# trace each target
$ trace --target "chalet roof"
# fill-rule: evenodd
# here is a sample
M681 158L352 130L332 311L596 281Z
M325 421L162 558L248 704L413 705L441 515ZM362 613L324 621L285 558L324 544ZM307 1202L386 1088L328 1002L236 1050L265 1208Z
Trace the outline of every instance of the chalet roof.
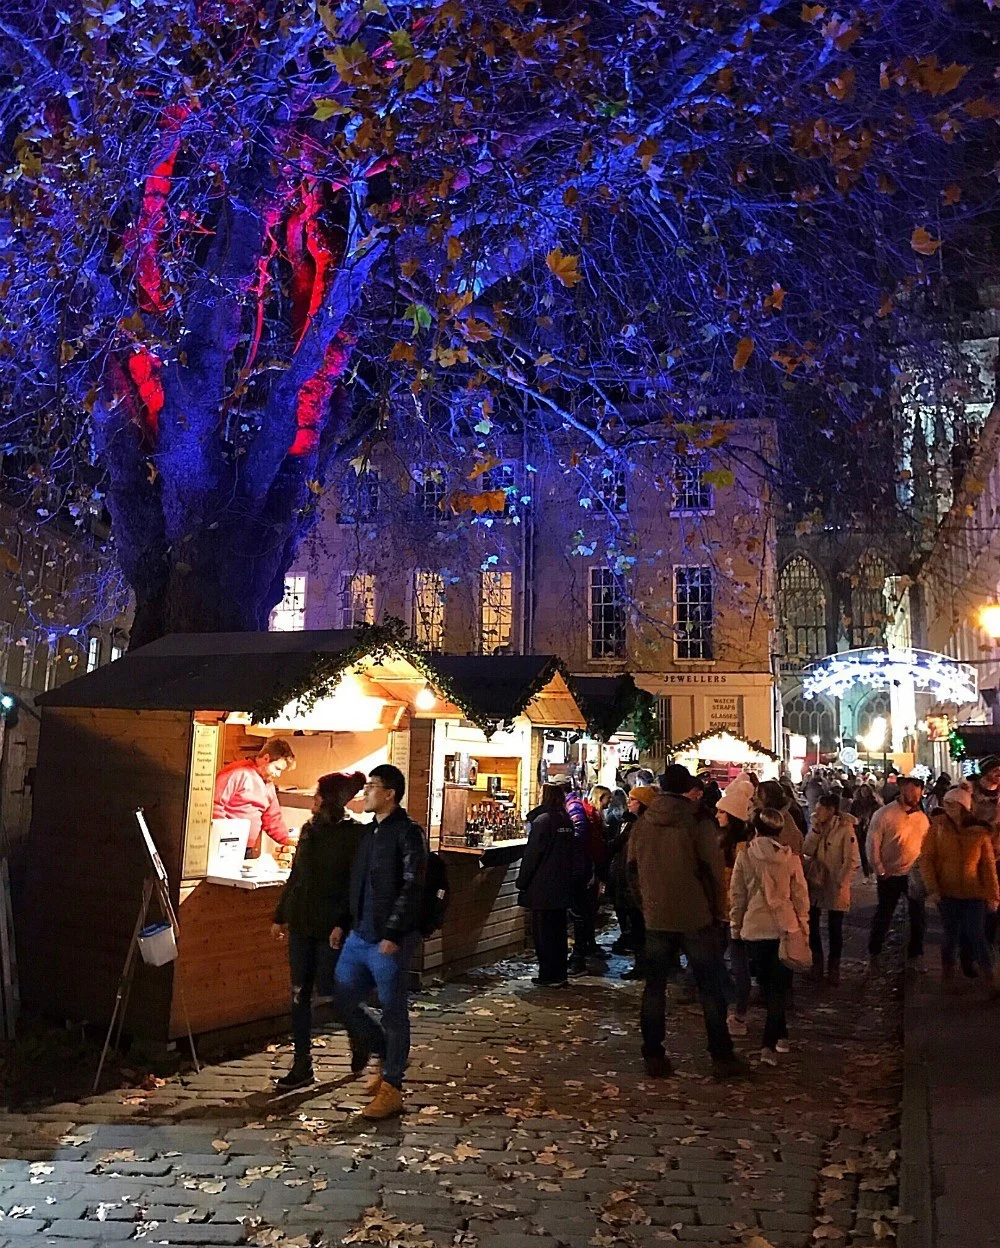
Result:
M530 710L533 722L583 727L583 714L572 695L561 659L545 655L443 656L424 654L412 648L396 621L385 626L346 630L189 634L174 634L123 655L120 659L37 697L38 706L151 710L246 710L262 721L274 716L287 702L330 691L345 670L366 659L373 683L418 688L430 682L458 712L488 732Z
M636 708L642 699L651 699L650 695L639 689L630 674L601 676L573 676L572 689L586 717L589 731L596 737L606 740L615 734Z

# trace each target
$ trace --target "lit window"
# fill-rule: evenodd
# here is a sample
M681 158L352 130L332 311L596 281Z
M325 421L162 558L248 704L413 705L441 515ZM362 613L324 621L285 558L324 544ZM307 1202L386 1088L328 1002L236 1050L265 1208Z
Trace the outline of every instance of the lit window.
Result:
M89 674L98 668L100 664L101 644L101 638L94 636L88 640L87 661L86 670Z
M423 468L416 474L415 487L415 495L421 511L429 520L440 521L446 517L445 503L447 496L447 483L443 470L435 467Z
M112 644L110 652L110 662L113 663L120 659L123 655L124 651L123 647L116 644Z
M593 487L601 506L605 511L615 514L621 514L627 512L627 479L624 465L615 463L610 466L599 470L593 478Z
M590 627L590 654L593 659L625 658L626 610L620 582L611 569L604 567L590 568L589 603Z
M284 578L284 594L281 602L272 612L269 623L269 631L303 631L305 626L306 589L307 579L305 575L289 575Z
M341 584L341 628L346 629L354 629L364 624L374 625L375 614L374 575L367 573L343 574Z
M480 646L482 654L490 654L501 651L510 646L513 628L513 577L511 572L491 570L481 573L480 630Z
M674 627L678 659L699 660L712 660L714 656L713 627L714 601L712 570L707 566L689 566L675 568L675 602Z
M672 510L676 513L693 513L711 511L713 504L712 486L703 479L708 467L707 457L699 455L677 456L674 462L673 480L674 492L674 501Z
M12 625L7 621L0 621L0 687L7 682L10 666L10 658L12 653L16 653L12 644Z
M35 663L35 648L33 638L29 637L21 647L21 669L18 683L25 689L31 688L33 680Z
M888 616L885 594L887 572L885 564L879 556L868 552L859 560L851 580L851 596L850 643L852 648L879 647L885 645L885 633Z
M368 469L347 482L345 490L337 516L337 522L341 524L371 523L377 517L379 509L379 476L376 470Z
M442 574L433 571L417 570L414 574L413 615L412 631L415 643L421 649L433 652L441 652L444 644L445 589Z

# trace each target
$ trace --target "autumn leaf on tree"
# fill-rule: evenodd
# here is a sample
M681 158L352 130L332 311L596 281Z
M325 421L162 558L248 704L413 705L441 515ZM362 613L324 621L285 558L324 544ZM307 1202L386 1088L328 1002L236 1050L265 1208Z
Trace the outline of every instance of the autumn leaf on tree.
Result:
M453 235L448 237L447 246L447 257L449 261L454 262L458 260L462 254L464 249L463 243L458 236Z
M332 62L342 81L349 84L363 81L372 67L368 54L363 44L355 40L352 44L339 46L332 54Z
M397 341L390 351L388 357L389 361L400 361L412 363L415 362L415 349L414 344L402 341Z
M550 270L561 284L571 288L582 280L582 275L579 267L580 259L578 255L566 254L558 247L549 251L546 256L546 262Z
M777 311L782 311L784 299L787 293L779 283L773 283L771 294L764 299L763 305L766 310Z
M815 24L826 12L825 6L821 4L809 5L811 4L803 4L801 12L801 19L810 24Z
M910 245L913 250L924 256L933 256L941 246L941 239L934 239L924 227L916 227L911 236Z
M738 372L743 371L753 354L755 348L755 344L753 339L749 337L744 337L739 342L733 360L733 369Z
M962 189L958 184L952 183L942 189L942 196L945 206L951 206L960 202L962 195Z
M832 43L839 51L846 51L859 39L861 34L860 30L856 25L838 17L834 17L822 27L823 36Z
M492 331L487 323L474 317L469 317L457 323L458 329L469 342L485 342L491 340L493 336Z
M468 475L466 479L474 480L501 464L502 460L495 456L489 454L478 461Z
M849 68L826 83L825 88L827 94L837 101L845 101L853 91L856 75L854 70Z

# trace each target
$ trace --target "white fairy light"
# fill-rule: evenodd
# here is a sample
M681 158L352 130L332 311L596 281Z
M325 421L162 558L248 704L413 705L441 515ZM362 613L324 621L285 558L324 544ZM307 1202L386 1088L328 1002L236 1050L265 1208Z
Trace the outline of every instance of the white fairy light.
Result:
M877 688L911 682L914 688L933 692L940 700L961 704L975 702L978 697L977 673L973 667L936 652L912 649L863 648L831 655L807 667L802 674L802 695L807 700L820 696L841 696L857 683Z

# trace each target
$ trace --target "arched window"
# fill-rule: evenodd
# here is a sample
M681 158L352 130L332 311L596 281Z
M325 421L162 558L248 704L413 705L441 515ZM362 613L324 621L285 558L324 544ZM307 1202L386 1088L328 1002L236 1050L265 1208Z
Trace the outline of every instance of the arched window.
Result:
M796 555L784 566L779 579L779 597L781 628L780 648L784 657L805 662L824 656L828 653L826 622L826 598L822 579L814 564L801 555Z
M884 646L887 620L887 608L884 589L887 573L884 561L877 555L867 553L859 560L852 578L850 637L851 648L875 647Z
M889 693L886 689L872 693L860 707L856 718L857 734L859 739L866 738L871 730L873 721L878 718L883 718L888 725L891 717L891 701Z
M832 705L826 698L818 697L808 700L804 699L799 693L786 699L783 705L784 710L783 719L784 727L794 734L806 736L811 753L815 746L814 737L820 737L819 748L825 752L832 751L836 745L836 716Z

